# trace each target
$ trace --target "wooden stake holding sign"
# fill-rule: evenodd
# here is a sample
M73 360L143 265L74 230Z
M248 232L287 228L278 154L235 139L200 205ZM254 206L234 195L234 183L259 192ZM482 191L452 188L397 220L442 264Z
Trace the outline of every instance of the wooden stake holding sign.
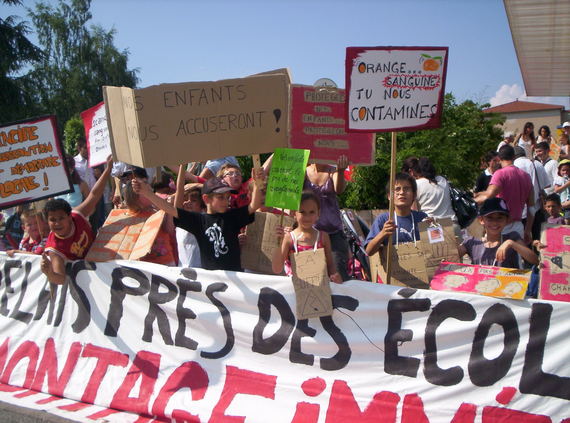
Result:
M346 54L346 87L347 132L392 132L391 149L389 219L394 219L394 189L396 168L397 132L436 128L441 126L448 53L448 47L348 47ZM386 272L387 276L387 284L391 283L393 239L388 240Z

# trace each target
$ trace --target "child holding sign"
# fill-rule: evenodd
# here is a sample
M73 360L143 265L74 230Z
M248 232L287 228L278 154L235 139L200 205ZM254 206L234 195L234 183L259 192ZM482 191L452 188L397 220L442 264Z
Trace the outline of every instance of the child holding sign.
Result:
M262 198L260 187L265 179L263 169L252 169L252 175L255 185L252 195L251 203L247 206L233 209L229 209L230 193L234 190L220 179L215 177L207 180L204 184L202 191L202 198L206 204L207 214L179 209L153 193L149 185L138 179L132 181L132 186L135 192L147 198L156 206L174 217L174 224L178 227L182 228L195 235L200 249L200 255L203 268L210 270L242 271L238 235L241 228L254 221L256 210L262 205Z
M284 228L278 225L276 233L279 238L283 238L282 244L280 250L275 250L272 260L272 266L274 273L280 274L285 266L286 275L292 275L292 271L289 257L292 252L297 252L320 248L324 248L327 265L328 274L331 281L337 283L342 283L343 281L340 275L336 270L331 249L330 239L327 233L314 228L320 214L320 203L318 197L311 191L304 191L301 196L299 209L295 214L295 223L291 232L284 236Z

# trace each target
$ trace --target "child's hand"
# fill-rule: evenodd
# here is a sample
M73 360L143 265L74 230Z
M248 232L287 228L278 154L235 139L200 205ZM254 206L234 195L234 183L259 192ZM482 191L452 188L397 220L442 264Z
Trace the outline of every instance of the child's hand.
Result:
M505 260L506 258L506 254L509 249L512 248L514 241L510 240L506 240L501 244L497 250L496 254L496 258L497 262L501 262Z
M384 223L383 227L380 233L382 239L384 239L391 236L395 231L397 227L393 220L390 219Z
M286 232L284 227L280 225L277 225L275 228L275 235L279 238L283 238ZM288 229L290 229L289 227Z
M133 178L131 181L131 185L133 189L134 192L139 195L146 195L152 192L152 191L149 184L137 178Z
M50 259L48 253L43 252L41 262L41 270L45 275L49 277L53 272L53 267Z
M262 190L265 188L265 184L266 178L263 168L252 168L251 175L252 179L254 180L255 186L257 189Z
M246 244L247 240L247 234L244 232L238 234L238 242L240 247L242 247Z
M338 284L342 284L343 282L342 278L338 272L332 273L334 274L329 275L330 281Z

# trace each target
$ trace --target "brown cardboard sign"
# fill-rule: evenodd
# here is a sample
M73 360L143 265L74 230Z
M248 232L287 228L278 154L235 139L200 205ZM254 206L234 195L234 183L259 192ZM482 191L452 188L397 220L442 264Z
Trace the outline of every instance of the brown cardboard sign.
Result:
M296 295L296 315L297 319L305 319L315 317L328 316L332 314L332 303L330 283L327 271L326 260L323 247L315 250L309 250L290 254L293 274L292 278Z
M392 260L392 284L406 286L416 288L429 289L429 282L433 277L441 261L459 262L457 246L451 218L437 219L436 225L432 225L428 222L420 222L419 226L420 234L420 240L415 243L401 243L394 246ZM382 248L381 252L370 257L372 280L376 282L378 274L383 281L387 280L385 267L387 262L386 248ZM430 236L429 230L433 231Z
M281 245L277 243L275 234L276 226L280 223L281 216L272 213L256 212L254 222L248 225L246 230L247 236L246 241L241 250L241 264L243 268L257 272L267 274L273 274L272 267L272 259L274 251L281 248ZM294 219L288 216L283 216L283 226L292 226Z
M103 90L113 152L116 159L142 167L153 167L168 163L185 163L191 160L199 161L231 155L247 155L272 151L278 147L287 147L287 140L289 117L289 74L284 70L244 78L215 81L161 84L141 89L105 86Z
M165 217L165 211L159 211L148 217L143 217L129 214L125 209L115 209L111 211L104 224L100 229L85 259L89 261L101 262L105 261L123 259L137 260L149 254L157 236Z

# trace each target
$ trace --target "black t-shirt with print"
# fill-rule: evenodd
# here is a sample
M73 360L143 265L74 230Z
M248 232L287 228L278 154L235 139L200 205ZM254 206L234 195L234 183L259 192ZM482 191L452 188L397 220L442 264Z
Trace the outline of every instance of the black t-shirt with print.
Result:
M238 236L240 229L254 221L255 214L249 214L247 206L239 208L231 209L224 213L204 214L178 209L178 218L173 219L175 225L195 235L200 249L200 254L203 268L210 270L221 270L242 271L240 251Z

